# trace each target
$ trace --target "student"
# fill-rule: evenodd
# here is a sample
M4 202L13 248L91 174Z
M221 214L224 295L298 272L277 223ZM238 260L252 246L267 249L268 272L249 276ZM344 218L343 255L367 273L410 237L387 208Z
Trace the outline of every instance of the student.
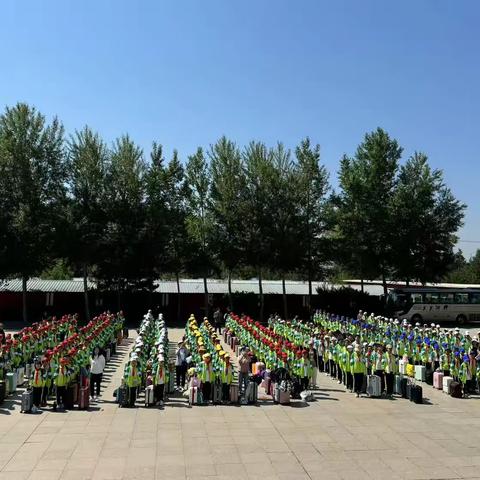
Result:
M157 405L162 406L164 405L164 390L166 375L164 360L164 356L160 353L157 358L157 363L154 368L153 382L154 388L154 397Z
M239 363L239 389L240 393L245 392L248 384L248 379L250 371L250 360L249 349L246 347L242 349L240 357L238 361Z
M36 413L42 404L42 395L45 385L44 372L42 366L41 359L36 358L34 362L34 367L30 381L30 385L33 391L33 404L32 413Z
M179 341L176 353L175 367L176 369L176 379L177 389L180 390L184 388L185 384L185 380L187 368L187 357L190 355L183 341Z
M90 372L91 376L90 381L90 394L92 400L96 400L100 395L101 384L103 372L105 367L105 358L101 352L98 346L95 348L90 361Z
M65 405L66 396L66 392L68 385L70 381L70 371L68 368L68 357L61 357L58 366L54 375L54 383L56 387L56 401L58 408L63 409Z
M221 376L222 390L222 402L230 402L230 385L232 384L233 376L233 367L230 361L230 357L227 353L223 357Z
M354 392L358 398L362 392L363 383L366 372L366 364L361 351L360 346L356 345L353 356L351 360L351 371L353 375Z
M199 376L202 383L202 394L204 403L209 403L211 399L212 385L215 381L215 374L213 369L213 365L211 361L211 353L207 353L202 356L203 360L199 366Z
M127 366L125 372L125 383L128 388L128 404L131 408L135 406L137 390L141 383L141 376L139 367L137 361L138 357L134 355Z

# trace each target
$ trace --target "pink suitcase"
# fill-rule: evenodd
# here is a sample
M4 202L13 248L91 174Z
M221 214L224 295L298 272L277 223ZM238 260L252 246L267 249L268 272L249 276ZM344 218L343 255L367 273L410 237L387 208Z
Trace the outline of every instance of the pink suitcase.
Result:
M433 377L433 384L434 388L441 390L443 389L443 376L444 376L442 372L439 372L435 371Z

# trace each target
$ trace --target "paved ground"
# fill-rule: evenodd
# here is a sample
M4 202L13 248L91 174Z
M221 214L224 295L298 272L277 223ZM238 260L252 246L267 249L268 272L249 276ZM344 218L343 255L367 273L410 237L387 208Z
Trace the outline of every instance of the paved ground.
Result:
M328 377L319 375L315 402L305 405L299 402L288 406L278 406L266 401L256 406L215 406L190 408L182 401L171 402L163 411L155 408L120 409L113 402L112 391L118 384L128 346L124 345L109 367L106 389L103 393L104 402L93 406L89 412L75 411L67 413L46 412L36 415L21 415L17 402L6 402L0 409L0 479L164 479L232 479L293 480L314 479L415 479L480 478L480 402L476 399L460 400L451 398L426 386L423 393L430 400L424 405L415 405L403 399L385 400L357 399ZM178 338L182 333L178 330L170 330L171 337Z

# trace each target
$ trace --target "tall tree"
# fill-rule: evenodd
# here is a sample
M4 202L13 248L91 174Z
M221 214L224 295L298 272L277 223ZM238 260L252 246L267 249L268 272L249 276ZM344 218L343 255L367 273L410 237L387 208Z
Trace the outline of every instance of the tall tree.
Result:
M49 125L35 108L23 103L19 103L12 108L8 107L0 117L0 204L4 210L2 214L4 223L1 233L8 246L0 267L4 275L20 275L22 279L23 301L23 319L27 322L27 282L29 277L42 271L51 261L54 248L59 245L61 226L63 222L66 193L66 172L63 127L56 117Z
M241 217L241 205L244 199L245 183L245 175L243 170L241 153L236 144L223 136L210 148L209 155L211 162L211 193L214 234L212 238L212 245L220 261L228 272L228 296L230 309L233 309L231 284L232 272L240 264L242 255L242 243L243 239Z
M348 253L341 258L344 264L360 274L362 279L381 276L383 282L385 296L387 292L386 276L389 272L393 231L392 216L392 200L395 188L398 165L402 150L397 141L393 139L383 130L379 128L376 131L366 134L364 140L358 147L354 158L345 157L341 160L339 179L341 191L337 199L337 228L343 252Z
M283 144L279 143L270 152L273 165L273 175L269 186L271 191L269 208L271 216L271 234L272 269L280 274L282 282L282 288L284 319L288 319L288 309L285 280L287 273L292 272L298 269L302 256L303 241L300 221L299 194L297 187L298 178L291 158L290 151L285 148Z
M246 179L245 200L242 204L242 212L243 230L246 262L256 270L258 276L260 313L260 321L263 321L264 313L264 300L262 279L264 269L269 267L273 264L271 247L272 243L272 204L276 203L273 193L272 184L274 173L272 154L262 142L252 142L243 150L243 156Z
M107 286L115 288L118 295L118 305L120 309L122 292L128 284L133 289L151 289L151 266L144 255L146 234L145 215L145 182L146 166L141 149L126 135L116 140L113 146L107 171L106 186L106 208L108 220L106 224L102 258L98 265L98 273L103 282Z
M192 262L190 266L194 271L199 270L202 274L204 284L205 306L205 314L208 318L209 310L209 300L207 280L213 264L212 254L210 246L212 229L211 198L210 197L210 175L209 166L205 158L202 148L199 147L194 155L189 156L186 168L187 192L187 225L189 234L192 242L198 246L191 255Z
M180 273L185 269L187 253L191 251L189 247L189 238L187 232L187 206L186 202L187 192L187 187L185 179L185 171L178 157L178 152L174 150L172 158L165 169L164 181L165 203L166 210L165 215L166 227L165 244L165 270L175 274L177 289L177 320L180 320L182 310L181 303L180 280Z
M300 266L302 270L307 272L307 277L309 288L308 305L311 309L312 295L312 283L313 275L323 273L321 267L328 258L328 254L332 251L329 247L329 238L326 233L331 227L330 223L331 217L328 213L329 207L327 196L329 188L328 174L326 168L320 164L320 145L312 146L308 136L296 148L298 188L300 215L300 226L304 247L304 254Z
M393 250L395 254L392 258L394 273L397 277L408 281L412 279L419 280L423 283L430 281L439 281L448 271L455 258L453 248L457 240L455 234L462 225L465 207L462 203L455 199L451 191L444 184L442 171L438 170L432 170L429 165L427 156L421 153L416 153L401 167L398 178L398 183L393 200L393 219L395 235L393 237Z
M106 217L105 212L105 195L106 173L109 155L107 146L97 133L94 132L86 125L83 130L75 132L69 143L69 188L71 196L70 207L71 223L70 247L68 253L71 261L80 265L82 270L84 286L85 318L88 323L90 319L90 311L88 289L88 280L89 268L97 263L100 258L101 247L105 230Z

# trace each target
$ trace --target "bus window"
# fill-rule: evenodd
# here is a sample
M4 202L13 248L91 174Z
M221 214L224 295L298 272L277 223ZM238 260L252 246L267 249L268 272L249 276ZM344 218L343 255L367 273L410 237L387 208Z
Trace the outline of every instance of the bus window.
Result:
M480 293L471 293L470 299L470 303L475 304L479 304L480 302Z
M469 302L468 297L468 293L466 293L456 292L454 295L454 302L457 304L468 304Z
M422 293L412 293L411 296L411 301L414 305L415 304L423 303Z
M425 303L430 304L435 304L439 302L439 294L435 292L427 292L429 293L425 293Z
M452 293L447 293L441 292L440 295L440 303L445 304L452 304L454 301L454 294Z

